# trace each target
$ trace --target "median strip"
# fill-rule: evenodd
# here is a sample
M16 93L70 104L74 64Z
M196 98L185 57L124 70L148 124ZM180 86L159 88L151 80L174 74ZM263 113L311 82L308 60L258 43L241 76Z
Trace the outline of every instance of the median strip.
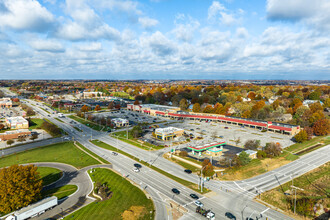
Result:
M139 158L133 156L119 149L101 141L97 140L96 140L89 141L99 147L113 151L115 151L128 157L136 161L141 163L146 166L164 175L181 184L199 193L201 193L199 190L198 189L198 185L196 184L180 178L164 171L152 165L151 165L144 161L140 161ZM202 194L209 192L211 191L207 189L203 189L205 190L202 193Z

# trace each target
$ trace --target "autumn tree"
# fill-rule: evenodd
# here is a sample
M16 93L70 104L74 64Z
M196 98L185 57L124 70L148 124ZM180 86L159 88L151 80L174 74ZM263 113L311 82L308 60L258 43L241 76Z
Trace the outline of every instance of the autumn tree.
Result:
M202 163L202 173L204 177L208 177L213 176L215 171L214 170L213 165L211 164L209 159L204 159L204 161Z
M111 102L109 103L107 108L109 109L113 109L114 107L114 102Z
M282 149L280 144L278 143L270 142L272 143L266 143L265 150L265 151L267 154L268 155L272 157L273 156L279 156L281 153Z
M212 113L213 111L213 109L212 105L208 105L203 109L203 113Z
M199 103L195 103L193 106L192 111L195 112L200 112L200 110L201 108Z
M24 166L20 165L12 165L11 167L5 168L0 169L0 213L8 213L27 206L33 202L37 201L41 198L42 180L40 177L36 167L33 165L28 165Z
M247 140L244 145L244 148L247 149L252 150L256 150L260 145L260 140Z
M95 110L96 111L102 110L101 109L100 105L96 105Z
M330 131L330 120L325 118L319 120L314 123L313 128L315 135L320 136L328 135Z
M182 99L181 100L179 104L180 109L183 111L187 110L189 106L188 101L184 98Z
M81 112L88 112L89 110L88 106L84 105L83 107L82 105Z
M0 123L0 130L1 130L5 127L4 124Z
M7 140L6 144L7 142L7 145L12 145L14 142L14 140L10 139L11 140Z
M321 102L316 102L309 105L310 110L314 113L318 111L323 111L323 106L319 103Z
M216 114L221 114L221 113L223 110L223 105L219 103L216 103L214 106L213 112Z
M140 104L139 100L135 100L134 103L134 105L139 105Z
M301 130L299 133L294 136L296 142L301 143L308 139L308 136L306 131L305 130Z

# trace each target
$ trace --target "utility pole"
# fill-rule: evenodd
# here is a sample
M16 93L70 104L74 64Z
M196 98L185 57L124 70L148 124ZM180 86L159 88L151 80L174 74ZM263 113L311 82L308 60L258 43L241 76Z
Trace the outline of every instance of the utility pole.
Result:
M297 189L303 191L305 190L300 188L299 188L292 185L291 188L293 188L295 191L295 196L294 209L294 213L296 213L296 191Z

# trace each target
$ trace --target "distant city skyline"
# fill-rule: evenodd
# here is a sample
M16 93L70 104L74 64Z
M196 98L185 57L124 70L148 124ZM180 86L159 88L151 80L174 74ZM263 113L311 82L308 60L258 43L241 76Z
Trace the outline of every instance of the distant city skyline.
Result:
M250 79L298 80L330 80L330 1L326 0L221 0L217 1L201 0L41 0L0 0L0 79L112 79L116 80L135 79L225 79L233 80Z

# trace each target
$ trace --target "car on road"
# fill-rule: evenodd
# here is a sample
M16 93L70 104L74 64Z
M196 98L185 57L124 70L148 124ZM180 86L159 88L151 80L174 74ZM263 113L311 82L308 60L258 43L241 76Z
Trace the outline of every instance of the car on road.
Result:
M137 163L135 163L134 166L135 167L139 169L142 168L142 165L141 165Z
M173 187L172 192L178 195L179 193L180 195L180 191L178 189L174 188Z
M134 172L140 172L139 168L135 167L133 169Z
M64 137L64 140L70 140L70 137Z
M219 136L219 138L224 138L224 136Z
M198 199L200 198L195 194L190 194L190 197L197 200Z
M236 220L236 218L232 213L228 212L226 212L225 215L227 218Z
M183 171L189 174L193 173L192 172L191 170L187 169L186 169Z
M253 218L247 217L246 220L255 220Z
M224 129L230 129L228 127L224 127Z
M116 152L111 152L112 155L117 156L119 154Z
M201 201L195 200L194 203L196 206L203 207L203 203L199 202Z

